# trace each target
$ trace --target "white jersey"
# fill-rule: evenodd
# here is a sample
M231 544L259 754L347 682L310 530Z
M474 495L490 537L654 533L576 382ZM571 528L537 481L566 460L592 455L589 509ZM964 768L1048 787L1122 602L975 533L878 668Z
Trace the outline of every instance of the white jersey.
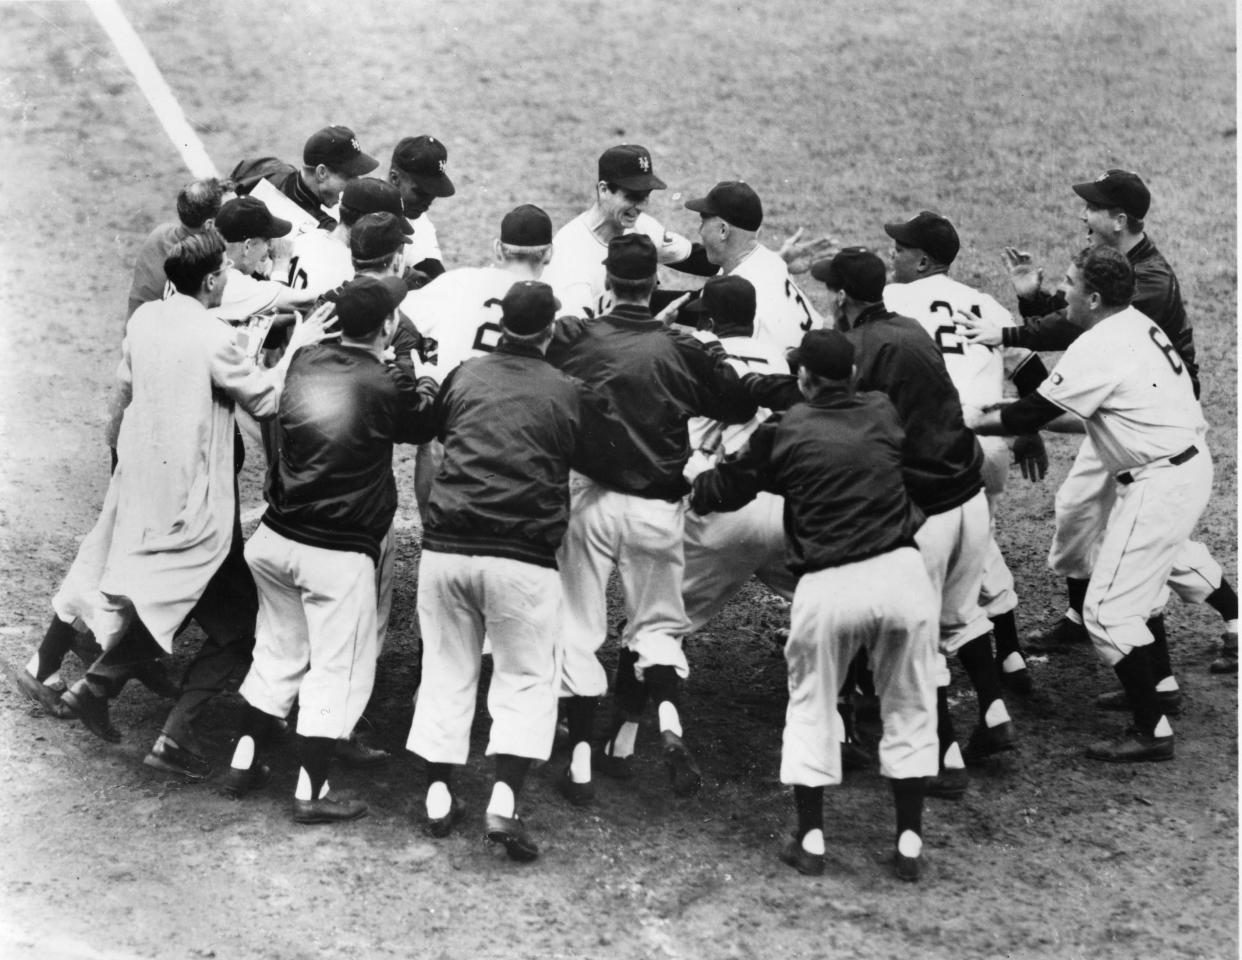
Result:
M955 314L960 310L1002 326L1017 326L1010 312L988 295L941 273L906 283L890 283L884 289L884 304L888 310L919 322L936 343L944 360L946 368L964 406L980 409L1003 400L1006 373L1014 370L1031 351L1023 349L993 347L969 342L958 333Z
M554 236L552 258L544 271L544 281L556 289L562 304L562 314L573 314L590 318L601 316L610 311L613 305L613 297L605 288L606 272L603 263L609 247L590 227L591 210L587 210L563 226ZM658 221L646 214L639 214L633 229L625 232L645 234L656 246L658 262L662 264L676 263L689 257L692 250L692 242L683 236L665 230Z
M687 424L691 449L691 456L685 468L685 475L691 482L698 473L716 466L725 456L734 454L743 447L756 428L770 416L770 411L761 407L751 420L743 424L728 424L702 417L691 418ZM772 374L789 372L789 366L785 359L784 352L751 336L720 337L719 342L727 354L727 362L740 378L749 373Z
M274 306L277 299L288 288L277 282L269 280L258 280L231 267L227 274L222 302L216 308L209 308L209 313L219 319L235 323L255 314L264 312Z
M414 266L426 259L443 260L435 227L425 211L414 219L408 221L414 231L411 243L405 247L404 259L407 266Z
M500 339L501 300L520 277L498 266L457 268L445 272L423 287L410 292L400 307L421 335L435 342L428 350L443 377L462 361L494 351Z
M1075 339L1047 379L1038 388L1039 395L1084 420L1087 433L1107 469L1115 473L1140 467L1181 453L1191 445L1203 443L1207 426L1182 358L1158 325L1138 310L1129 307L1105 319Z
M756 288L755 339L782 351L797 347L806 331L820 328L825 324L822 317L791 278L786 263L779 254L760 244L730 271L728 275L744 277Z
M315 230L298 235L294 240L288 270L288 286L295 290L306 290L318 296L354 278L354 271L349 247L331 234L322 230Z

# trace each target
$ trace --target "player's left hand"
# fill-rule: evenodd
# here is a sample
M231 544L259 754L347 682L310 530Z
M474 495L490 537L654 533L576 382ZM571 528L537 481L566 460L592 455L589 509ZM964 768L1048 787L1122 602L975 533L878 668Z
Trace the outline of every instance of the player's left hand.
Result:
M976 316L970 312L958 309L954 318L958 333L969 342L992 347L999 347L1002 343L1002 327L996 323Z
M1019 465L1024 478L1032 482L1042 481L1046 475L1049 463L1045 446L1042 437L1039 433L1017 436L1014 441L1013 450L1014 461Z
M804 231L800 227L796 232L786 239L778 251L785 263L790 274L798 274L807 272L814 261L835 253L839 250L840 244L838 238L826 235L800 243Z

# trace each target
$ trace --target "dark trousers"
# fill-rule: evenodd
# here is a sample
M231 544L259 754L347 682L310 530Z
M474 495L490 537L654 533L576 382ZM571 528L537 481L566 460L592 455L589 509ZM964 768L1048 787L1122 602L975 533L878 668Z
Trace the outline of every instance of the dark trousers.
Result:
M185 671L181 686L181 694L165 722L162 732L178 742L193 741L192 725L205 705L215 695L237 684L251 661L258 604L256 587L243 555L244 544L239 514L235 512L232 541L229 552L177 633L193 619L207 636ZM127 681L135 677L145 665L166 655L137 615L130 627L114 647L98 658L88 670L87 679L93 685L102 686L108 699L117 696Z

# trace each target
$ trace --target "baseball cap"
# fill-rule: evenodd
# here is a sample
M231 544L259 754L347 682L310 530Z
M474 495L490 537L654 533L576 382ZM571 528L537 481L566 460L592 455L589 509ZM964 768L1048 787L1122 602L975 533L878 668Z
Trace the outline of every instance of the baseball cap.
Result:
M359 177L346 182L340 201L342 207L360 215L364 214L384 212L391 213L401 221L402 228L407 235L413 235L413 228L404 217L404 208L400 192L395 186L377 178Z
M376 260L390 255L406 244L412 243L412 239L403 228L408 224L403 217L398 217L388 212L364 214L352 227L350 235L350 248L352 258L359 261Z
M515 208L505 215L501 222L500 233L501 242L509 245L529 247L542 246L552 243L552 223L547 213L536 205L524 204Z
M304 146L303 161L306 166L324 165L346 177L359 177L371 172L379 166L378 161L363 152L353 131L345 126L334 125L322 129L311 135Z
M886 234L904 247L921 250L941 264L950 265L960 250L960 241L954 226L947 218L930 211L922 211L914 217L904 222L887 223L883 226Z
M803 367L815 375L834 380L845 380L851 375L855 352L854 344L840 330L820 329L807 332L798 347L789 354L789 362L796 367Z
M232 243L254 238L276 238L286 236L292 229L291 222L274 217L260 199L249 196L229 200L221 206L215 218L215 225L226 241Z
M710 278L702 289L700 298L686 304L682 309L692 314L696 313L703 314L716 321L717 325L730 327L749 326L753 324L756 308L756 292L752 283L744 277L731 275Z
M685 207L706 216L717 216L733 226L750 231L758 231L763 219L762 204L756 192L743 181L724 181L716 184L705 197L686 202Z
M1119 208L1131 217L1141 220L1146 217L1150 206L1150 192L1142 180L1136 173L1120 169L1110 169L1093 181L1075 184L1071 189L1087 202L1102 207Z
M666 188L666 184L654 175L650 152L643 146L631 144L623 144L608 149L599 157L598 170L598 180L614 184L626 190L643 191Z
M380 278L369 276L360 276L326 294L325 299L336 303L336 314L341 332L352 339L360 339L373 333L400 304L409 291L402 278L393 276Z
M823 282L829 289L843 291L852 298L861 302L872 303L882 300L886 277L886 270L883 260L867 247L853 246L842 249L833 257L815 262L810 269L814 278Z
M657 255L655 246L652 240L644 234L625 234L612 239L609 243L607 256L603 262L608 273L621 279L641 280L654 276L657 270Z
M501 302L503 326L513 333L520 335L532 335L545 330L552 321L561 305L548 284L538 281L521 281L512 285Z
M454 196L455 188L445 171L447 160L447 149L441 142L430 136L405 137L395 146L391 165L398 168L410 176L421 189L432 196L438 198Z

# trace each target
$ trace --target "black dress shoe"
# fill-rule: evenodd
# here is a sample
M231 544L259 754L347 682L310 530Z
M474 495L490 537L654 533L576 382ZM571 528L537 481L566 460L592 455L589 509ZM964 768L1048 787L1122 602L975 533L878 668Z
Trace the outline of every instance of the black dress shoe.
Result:
M702 779L700 770L692 755L684 743L681 737L667 731L662 734L664 742L663 751L663 759L675 796L686 797L697 793L701 786Z
M527 833L524 824L519 817L505 817L488 812L486 816L486 838L493 842L503 844L510 859L519 862L529 862L537 859L539 851L537 846Z
M270 780L271 772L270 767L262 764L255 764L247 769L240 769L230 766L222 778L220 784L220 792L224 795L234 799L241 799L247 794L262 787Z
M825 864L825 855L810 853L803 848L800 841L796 837L789 840L780 852L779 857L786 864L795 868L800 873L810 876L818 876L824 874Z
M1155 762L1173 760L1175 751L1175 739L1173 735L1159 736L1144 733L1131 726L1114 739L1099 741L1092 744L1086 749L1086 757L1109 762Z
M615 779L627 780L632 779L635 775L633 756L621 758L612 756L606 752L608 744L604 743L592 750L591 763L593 769Z
M93 693L84 681L80 681L62 695L62 701L77 719L92 733L108 742L121 742L122 734L111 724L108 713L108 699Z
M387 751L366 745L356 733L347 738L334 741L333 757L347 767L356 768L372 768L384 765L389 761L391 755Z
M63 703L61 695L57 691L30 675L24 667L20 667L12 672L18 689L28 698L39 706L48 714L59 719L68 719L74 716L72 710Z
M898 879L908 882L919 881L921 857L907 857L896 851L893 857L894 872Z
M571 778L570 768L566 767L555 783L560 794L574 806L583 807L593 805L595 798L595 785L590 781L583 783L576 782Z
M464 815L465 809L464 804L455 796L450 796L450 810L446 816L438 818L428 818L424 828L426 834L435 838L443 838L449 835L454 825L461 820Z
M211 764L202 756L177 744L161 734L143 761L144 765L177 775L191 782L200 782L208 778L211 772Z
M367 804L357 800L340 800L329 797L313 800L300 800L295 798L293 802L293 820L300 824L312 824L342 822L355 820L365 815L368 810Z

